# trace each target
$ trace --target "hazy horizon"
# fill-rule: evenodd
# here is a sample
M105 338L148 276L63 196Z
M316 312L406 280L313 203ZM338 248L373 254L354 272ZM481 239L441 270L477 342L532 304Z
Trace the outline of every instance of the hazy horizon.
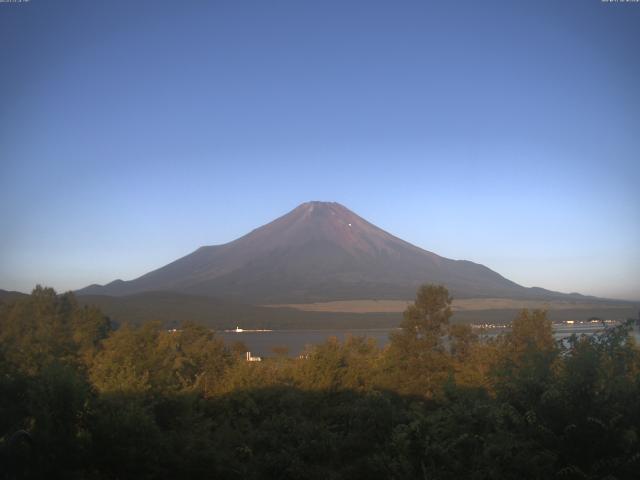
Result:
M190 253L200 246L227 243L311 200L336 201L395 236L444 257L475 261L524 286L640 301L640 208L639 193L640 59L634 47L640 40L638 4L575 1L505 2L367 2L121 2L90 5L72 1L0 4L0 33L3 73L0 77L0 289L30 291L37 282L64 291L119 279L132 279Z

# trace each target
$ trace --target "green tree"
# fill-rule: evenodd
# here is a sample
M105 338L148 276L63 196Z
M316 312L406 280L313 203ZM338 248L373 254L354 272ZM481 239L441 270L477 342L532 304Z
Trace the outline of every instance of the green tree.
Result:
M418 289L416 300L404 312L400 332L391 335L390 346L387 351L386 374L386 386L402 393L418 394L433 397L439 393L450 372L451 360L446 348L444 337L448 332L452 299L445 287L427 284Z
M72 292L59 295L51 288L36 286L31 295L0 306L0 343L3 347L6 361L14 364L21 370L29 374L36 374L51 363L59 363L78 366L90 363L98 348L101 340L106 338L111 329L109 319L96 308L80 306Z
M91 447L86 422L90 397L90 388L83 375L71 366L54 363L44 368L38 376L32 379L32 384L27 394L28 422L27 428L33 436L37 463L42 477L56 476L60 478L71 478L84 468L83 461L86 450Z
M519 409L526 410L536 403L542 394L553 380L553 365L559 354L558 346L553 336L552 324L544 310L538 310L530 311L525 309L513 320L510 331L502 336L499 340L499 359L496 365L495 374L497 392Z
M343 343L333 336L323 343L315 346L308 353L305 359L298 361L297 384L306 389L338 390L343 389L366 390L371 388L376 380L376 369L380 351L377 347L374 340L356 336L348 336Z
M437 285L427 284L422 286L418 289L416 299L412 305L409 305L403 314L403 320L401 324L402 333L401 336L413 341L422 341L437 347L440 343L442 336L446 334L450 319L452 315L451 304L452 300L447 289L441 285Z
M181 330L175 333L166 333L165 335L174 341L168 354L173 357L173 362L170 368L174 371L180 390L197 390L209 395L217 390L227 368L233 363L235 356L229 349L225 348L224 342L218 338L212 330L188 321L183 325Z

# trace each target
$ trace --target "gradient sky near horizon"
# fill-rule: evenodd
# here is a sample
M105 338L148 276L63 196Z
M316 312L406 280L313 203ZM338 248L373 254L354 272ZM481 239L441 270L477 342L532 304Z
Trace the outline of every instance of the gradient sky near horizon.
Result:
M25 3L0 3L0 289L29 291L37 282L63 290L139 276L201 246L228 242L310 200L336 201L397 236L440 255L482 263L522 285L610 297L640 300L640 3L609 3L598 0L474 1L126 1L91 2L31 0Z

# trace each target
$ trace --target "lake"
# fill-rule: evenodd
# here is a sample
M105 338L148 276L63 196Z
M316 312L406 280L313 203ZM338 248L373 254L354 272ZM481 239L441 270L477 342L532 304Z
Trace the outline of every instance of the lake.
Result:
M396 328L381 328L379 329L353 329L331 330L278 330L259 332L216 332L228 344L238 341L244 342L253 355L262 356L273 356L273 347L286 347L289 351L289 355L296 356L302 353L308 345L313 345L322 343L332 336L342 341L349 336L373 338L379 346L385 346L389 341L389 334L400 329ZM554 335L556 339L566 338L573 334L591 334L601 330L603 325L597 324L591 325L587 324L569 325L554 325ZM487 335L492 336L504 331L505 329L500 327L485 331ZM636 329L634 333L636 340L640 343L640 332Z

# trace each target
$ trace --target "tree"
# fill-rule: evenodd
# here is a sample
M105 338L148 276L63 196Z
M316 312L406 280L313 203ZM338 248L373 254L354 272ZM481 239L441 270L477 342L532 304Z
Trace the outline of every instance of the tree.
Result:
M544 310L527 311L525 308L511 324L511 331L502 336L499 341L499 358L495 372L497 390L503 398L508 399L518 408L525 409L537 402L539 398L552 380L554 362L558 356L559 350L553 335L552 325Z
M82 361L80 352L91 344L95 347L100 339L107 335L98 331L109 321L99 311L92 309L87 310L79 306L75 296L70 292L59 295L51 288L47 288L37 285L29 297L21 298L0 308L0 344L4 350L6 360L28 374L36 374L51 363L72 364L79 365ZM96 328L89 326L94 323Z
M401 332L391 335L387 366L390 377L386 386L397 390L402 393L421 394L431 398L440 391L442 383L446 380L451 366L450 358L442 338L448 333L449 321L452 314L451 307L452 299L444 286L427 284L418 288L416 300L404 310Z
M437 344L443 334L445 334L452 314L451 307L452 300L447 289L441 285L425 284L418 289L416 299L412 305L409 305L403 314L403 321L401 325L403 335L413 340L426 340Z

